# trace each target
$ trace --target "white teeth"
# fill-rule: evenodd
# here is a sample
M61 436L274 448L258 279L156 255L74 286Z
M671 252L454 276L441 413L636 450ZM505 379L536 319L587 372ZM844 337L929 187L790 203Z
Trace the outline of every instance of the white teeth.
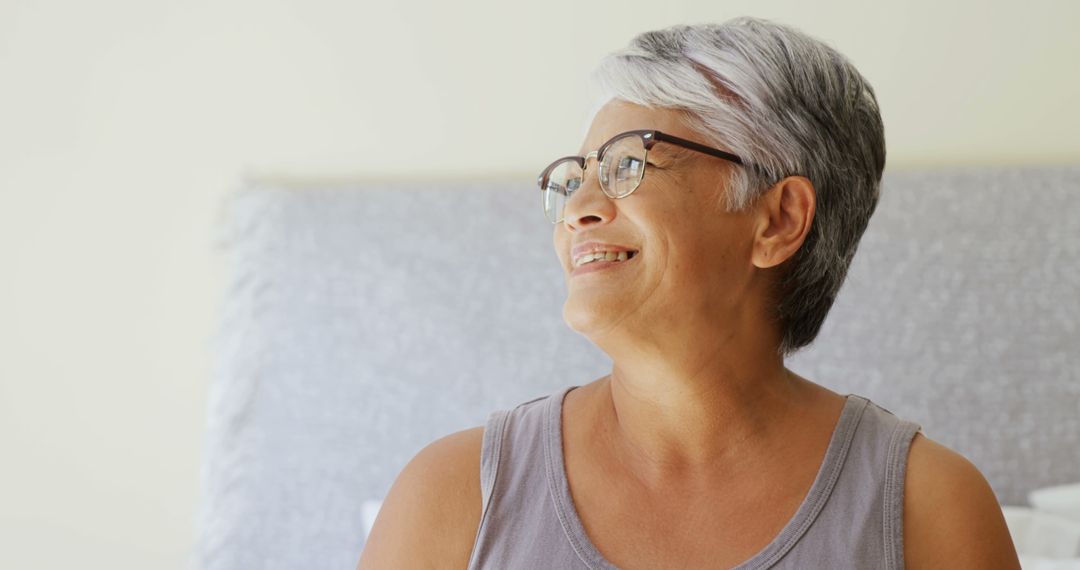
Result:
M575 266L581 266L596 260L613 261L625 261L630 257L629 252L624 251L618 252L612 252L596 252L589 254L585 254L576 261Z

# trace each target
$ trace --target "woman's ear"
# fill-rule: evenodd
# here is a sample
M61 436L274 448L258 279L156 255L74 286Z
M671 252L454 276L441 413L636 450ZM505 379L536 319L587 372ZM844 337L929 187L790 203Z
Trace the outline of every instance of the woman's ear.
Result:
M763 269L779 265L792 256L800 247L809 231L814 216L816 204L816 192L810 180L802 176L789 176L780 181L766 192L757 202L755 214L756 218L756 231L752 262L756 266Z

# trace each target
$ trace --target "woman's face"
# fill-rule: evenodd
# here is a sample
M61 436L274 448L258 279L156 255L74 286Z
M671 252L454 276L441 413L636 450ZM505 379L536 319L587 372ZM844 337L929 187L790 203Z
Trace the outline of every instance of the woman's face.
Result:
M732 169L739 166L722 159L659 141L648 152L645 174L636 190L626 198L612 199L603 194L596 173L599 165L594 157L587 163L582 184L565 206L565 220L554 226L554 247L566 274L568 293L562 315L571 328L598 342L613 332L632 335L643 341L671 342L670 332L705 333L709 327L734 334L736 327L724 323L745 318L747 291L759 275L750 260L753 243L752 215L724 213L719 199ZM615 98L598 112L578 153L584 156L617 134L636 129L653 129L701 143L710 143L683 125L676 110L643 107ZM576 275L573 262L572 248L590 240L638 250L632 259Z

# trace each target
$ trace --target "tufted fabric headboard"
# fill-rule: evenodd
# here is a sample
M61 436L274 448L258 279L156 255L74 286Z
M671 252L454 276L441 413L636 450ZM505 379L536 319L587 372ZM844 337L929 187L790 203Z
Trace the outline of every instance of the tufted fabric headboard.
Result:
M201 569L352 569L364 544L364 500L381 499L404 464L424 446L447 433L483 424L489 412L549 393L562 386L585 384L611 371L607 356L565 325L560 314L567 289L533 180L424 183L243 183L222 205L218 244L229 271L216 337L196 557ZM1080 479L1080 166L1063 167L889 171L883 180L882 197L856 255L847 280L816 342L787 361L792 370L836 391L858 393L923 426L924 434L964 454L984 472L1003 504L1022 505L1031 489Z

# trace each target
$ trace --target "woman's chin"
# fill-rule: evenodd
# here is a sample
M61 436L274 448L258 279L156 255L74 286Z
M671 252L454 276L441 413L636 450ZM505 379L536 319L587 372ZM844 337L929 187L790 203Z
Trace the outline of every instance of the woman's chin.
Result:
M583 334L592 330L603 329L621 316L616 305L594 300L590 302L589 295L582 295L567 300L563 309L563 319L571 329Z

